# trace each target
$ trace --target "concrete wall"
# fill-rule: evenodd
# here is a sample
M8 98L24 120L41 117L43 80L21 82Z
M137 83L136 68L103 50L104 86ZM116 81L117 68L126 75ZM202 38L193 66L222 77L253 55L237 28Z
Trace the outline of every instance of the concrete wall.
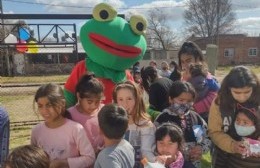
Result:
M73 63L59 64L30 64L26 59L25 62L25 74L27 75L31 74L35 75L50 74L69 74L74 66L74 64ZM178 60L177 55L177 50L166 51L160 50L150 50L151 59L147 60L143 60L139 61L141 65L141 67L146 66L148 66L150 61L154 59L157 63L158 68L160 68L162 60L163 61L167 61L168 63L173 60L177 61Z
M171 50L167 51L161 50L150 50L151 58L152 59L147 60L143 60L139 61L142 68L144 66L149 66L149 62L152 60L156 61L157 65L157 69L158 67L160 70L161 64L163 61L167 61L169 63L174 60L175 61L178 63L178 51L177 49L175 50Z

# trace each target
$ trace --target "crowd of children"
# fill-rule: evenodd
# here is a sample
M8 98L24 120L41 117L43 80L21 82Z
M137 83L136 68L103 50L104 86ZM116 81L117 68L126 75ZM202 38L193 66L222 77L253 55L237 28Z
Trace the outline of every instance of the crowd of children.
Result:
M182 45L179 55L179 64L184 73L181 79L173 81L160 77L156 68L150 66L144 68L140 71L139 67L135 67L140 74L138 81L128 81L115 85L113 93L113 104L101 104L104 97L104 88L101 82L92 74L83 75L76 86L77 104L67 109L62 87L52 83L43 85L37 90L34 98L35 108L44 121L38 124L32 129L31 140L31 145L21 146L12 151L4 163L4 168L83 168L87 167L102 168L143 168L141 159L146 158L148 163L158 163L167 168L200 168L202 155L211 150L212 160L212 167L217 168L255 168L260 167L260 85L259 80L253 72L244 66L235 66L223 80L220 86L216 79L208 72L200 50L193 42L186 42ZM142 96L145 91L149 94L150 106L159 112L154 119L147 112L147 108ZM165 71L165 76L170 77L169 68L164 61ZM163 90L160 88L168 88Z
M185 159L187 162L191 161L196 167L200 167L200 161L203 152L209 151L210 141L205 135L200 135L203 137L197 137L194 133L194 126L200 125L201 129L206 129L207 125L203 119L195 112L191 108L195 98L196 93L195 90L189 82L176 81L172 85L169 91L169 98L170 106L162 111L162 113L158 115L155 120L155 124L159 126L161 124L171 122L176 123L180 127L183 132L184 137L185 141L185 146L186 154Z
M67 118L68 116L65 106L65 99L62 88L60 86L53 84L47 84L40 87L37 91L35 95L34 101L36 102L38 111L44 120L44 122L38 124L32 129L31 140L31 144L43 148L45 152L49 155L51 161L49 166L52 168L63 168L67 167L74 168L89 167L94 163L95 157L94 149L93 148L88 137L87 137L84 129L82 125L78 123Z

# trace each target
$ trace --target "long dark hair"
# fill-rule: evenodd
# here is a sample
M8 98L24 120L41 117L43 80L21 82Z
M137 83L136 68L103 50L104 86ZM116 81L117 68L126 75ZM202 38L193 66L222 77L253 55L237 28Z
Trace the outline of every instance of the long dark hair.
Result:
M63 90L59 85L52 83L48 83L50 84L45 84L41 86L40 87L36 92L35 96L34 97L34 103L37 103L39 98L46 97L49 101L52 106L56 109L60 106L62 107L62 113L61 113L63 117L71 119L71 117L70 113L66 110L65 103L65 99L64 95ZM34 111L36 109L34 105Z
M182 70L181 60L181 56L184 54L190 55L194 57L195 61L199 61L203 63L205 62L205 59L204 58L201 50L197 44L193 42L190 41L184 42L179 51L178 54L179 65Z
M173 64L175 68L174 69L172 73L171 73L169 78L173 81L181 80L181 71L178 65L175 61L171 61L170 63L172 66Z
M234 107L235 107L236 101L233 97L231 92L231 88L235 88L252 87L252 94L248 100L246 101L249 103L255 106L259 106L260 104L260 85L259 80L255 74L248 68L244 66L235 66L222 81L220 90L218 92L217 99L216 97L215 103L220 106L220 110L229 111L233 111Z
M158 78L158 73L156 68L152 66L146 66L148 67L143 67L141 70L141 72L142 84L146 92L149 93L151 82L152 84L155 80L156 79Z
M88 74L84 74L80 79L76 86L76 93L79 93L80 98L92 98L93 96L96 97L100 97L100 99L102 98L104 90L104 88L101 82L96 78L95 78L94 74L90 73Z

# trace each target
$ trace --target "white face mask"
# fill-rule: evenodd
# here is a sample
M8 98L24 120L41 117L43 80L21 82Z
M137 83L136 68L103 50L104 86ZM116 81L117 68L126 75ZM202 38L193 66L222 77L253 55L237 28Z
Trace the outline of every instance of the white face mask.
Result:
M236 131L239 136L248 136L254 133L256 129L255 126L242 126L235 123L235 127Z

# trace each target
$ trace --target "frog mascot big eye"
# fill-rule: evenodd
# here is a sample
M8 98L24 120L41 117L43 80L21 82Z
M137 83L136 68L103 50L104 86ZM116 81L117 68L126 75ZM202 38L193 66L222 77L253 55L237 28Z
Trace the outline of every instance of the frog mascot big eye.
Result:
M105 98L104 103L112 103L112 92L116 84L128 80L133 80L130 72L126 70L131 67L134 63L143 58L147 45L144 36L147 25L146 21L142 16L136 15L132 16L129 22L122 18L117 16L116 10L111 6L105 3L100 3L93 8L93 19L89 20L81 27L80 34L80 39L83 47L87 55L87 58L76 65L65 84L64 89L65 98L68 108L76 103L75 88L76 85L82 75L88 72L93 72L98 79L103 83L105 89L104 92Z

